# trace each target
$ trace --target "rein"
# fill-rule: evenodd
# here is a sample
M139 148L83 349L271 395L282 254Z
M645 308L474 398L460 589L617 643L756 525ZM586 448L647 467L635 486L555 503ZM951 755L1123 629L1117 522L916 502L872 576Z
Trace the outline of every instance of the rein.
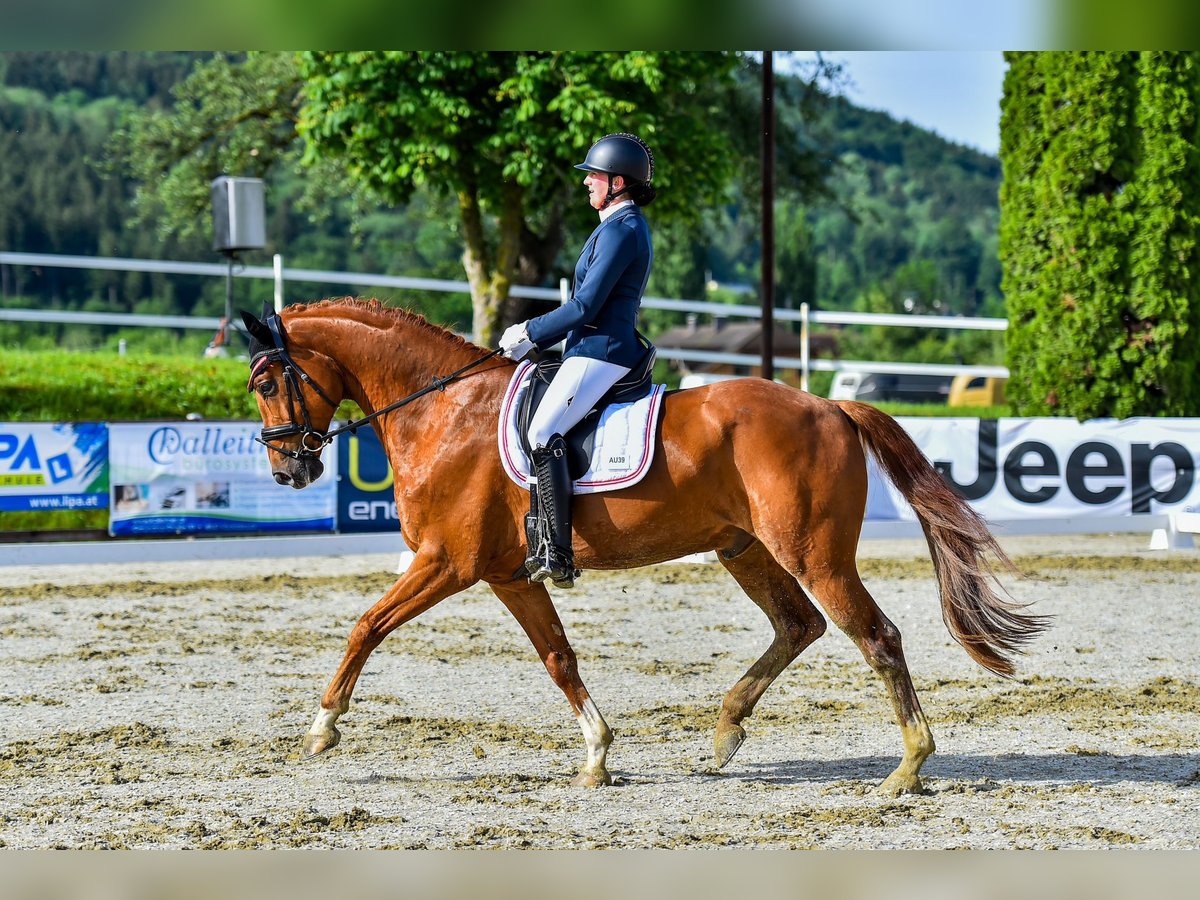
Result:
M500 354L503 351L499 348L444 377L433 376L430 385L361 418L350 422L326 434L323 443L327 444L336 436L345 432L355 433L357 428L388 412L398 409L435 390L444 392L446 385L458 380L468 371Z
M263 428L255 440L267 447L295 460L308 456L316 456L339 435L346 432L355 433L358 428L387 413L405 406L434 391L444 391L447 385L463 377L465 373L500 354L501 350L497 349L443 377L433 376L431 384L405 397L367 415L328 432L321 432L313 427L306 402L298 380L312 387L327 404L336 409L337 405L288 353L281 319L277 314L269 317L266 322L276 346L259 352L252 358L250 381L265 367L278 360L283 366L283 375L288 397L290 423ZM296 451L269 441L301 434L300 446ZM293 399L298 401L303 419L302 423L296 421L293 414ZM253 389L248 382L248 391Z

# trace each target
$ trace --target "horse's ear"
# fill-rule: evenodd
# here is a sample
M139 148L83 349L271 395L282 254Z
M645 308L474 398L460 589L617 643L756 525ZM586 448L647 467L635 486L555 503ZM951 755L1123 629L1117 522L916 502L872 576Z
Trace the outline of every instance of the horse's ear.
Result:
M254 339L268 348L274 346L274 338L268 326L262 321L249 312L242 310L241 313L242 320L246 328L248 334Z

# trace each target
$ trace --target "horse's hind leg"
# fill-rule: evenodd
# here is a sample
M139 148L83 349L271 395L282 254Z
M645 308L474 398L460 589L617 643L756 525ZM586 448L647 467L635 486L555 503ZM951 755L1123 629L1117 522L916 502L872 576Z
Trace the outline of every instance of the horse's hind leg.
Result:
M612 779L606 767L606 755L613 738L612 733L590 696L578 673L576 657L567 639L561 622L545 586L523 580L507 584L491 584L493 590L525 631L555 684L562 690L576 716L587 746L587 761L572 783L578 786L592 787L612 784Z
M745 732L739 723L751 714L757 701L780 673L809 645L825 632L825 620L807 597L794 576L779 565L761 543L756 542L749 549L730 560L719 554L720 560L747 594L765 613L775 632L771 645L729 691L723 700L714 740L715 761L719 768L727 764L745 739Z
M903 652L900 632L878 607L858 576L854 563L850 560L841 564L837 570L824 567L801 579L836 624L856 643L867 662L883 679L893 704L904 742L904 755L900 764L882 785L882 791L894 795L922 792L919 769L935 749L933 737L913 687Z

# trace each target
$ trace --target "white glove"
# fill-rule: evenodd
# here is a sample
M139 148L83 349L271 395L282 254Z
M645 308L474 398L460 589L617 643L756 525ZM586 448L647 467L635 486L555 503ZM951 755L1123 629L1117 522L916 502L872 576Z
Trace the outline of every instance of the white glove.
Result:
M526 329L526 323L519 323L508 327L500 339L499 346L504 356L510 359L517 360L522 358L535 349L535 345L529 340Z

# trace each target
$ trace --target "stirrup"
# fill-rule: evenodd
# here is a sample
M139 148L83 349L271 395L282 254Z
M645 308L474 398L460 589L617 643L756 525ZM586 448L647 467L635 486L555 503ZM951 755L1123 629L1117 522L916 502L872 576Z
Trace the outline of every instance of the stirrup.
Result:
M582 573L575 568L570 554L548 545L543 545L537 554L526 560L526 567L531 582L543 582L549 579L555 587L564 589L573 588L575 579Z

